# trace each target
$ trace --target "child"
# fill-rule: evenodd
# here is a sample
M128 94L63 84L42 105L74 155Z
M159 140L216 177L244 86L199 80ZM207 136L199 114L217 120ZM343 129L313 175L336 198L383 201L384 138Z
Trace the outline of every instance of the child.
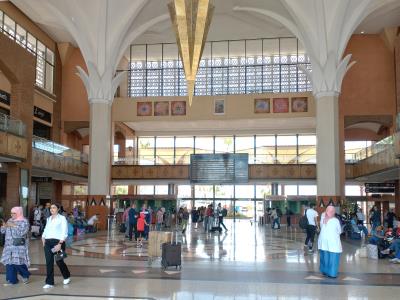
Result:
M150 225L146 222L145 218L145 214L143 213L144 212L140 213L140 216L137 221L137 234L138 236L137 241L137 245L138 247L142 247L143 246L142 241L142 239L144 235L145 225L147 226Z

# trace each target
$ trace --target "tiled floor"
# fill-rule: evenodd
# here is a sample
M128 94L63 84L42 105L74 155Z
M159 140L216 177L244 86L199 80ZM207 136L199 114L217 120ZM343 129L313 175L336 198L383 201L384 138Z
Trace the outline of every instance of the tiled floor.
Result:
M69 250L70 254L66 261L72 273L71 285L63 286L61 277L56 277L56 286L48 291L43 291L45 269L43 252L40 241L31 241L32 274L31 283L27 285L20 284L10 287L0 287L0 299L32 296L36 299L64 299L63 297L79 299L98 299L92 297L103 297L102 299L125 297L136 299L381 299L397 299L400 292L400 265L391 264L386 260L377 261L359 257L358 252L362 242L343 241L344 252L341 258L340 273L338 279L326 279L318 273L318 254L308 254L303 252L304 233L297 229L272 230L268 227L252 225L247 221L232 223L227 221L229 231L221 233L204 233L202 228L188 230L186 235L177 234L177 239L182 242L183 267L181 271L171 268L165 271L160 268L160 260L156 259L151 265L148 264L147 244L142 248L137 248L135 243L125 240L122 234L114 233L109 236L103 232L73 241ZM4 283L4 276L1 276L0 284Z

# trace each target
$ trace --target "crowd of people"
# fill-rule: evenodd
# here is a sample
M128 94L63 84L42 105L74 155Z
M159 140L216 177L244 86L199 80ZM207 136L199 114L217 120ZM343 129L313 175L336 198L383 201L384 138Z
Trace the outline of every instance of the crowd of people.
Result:
M67 238L77 226L95 227L99 215L93 215L86 221L77 207L69 214L63 210L62 206L48 203L45 207L37 206L33 211L32 227L23 215L22 207L14 207L11 211L11 218L6 222L2 222L0 231L5 237L5 244L0 262L6 266L6 285L13 285L18 283L18 273L21 277L24 284L29 283L30 273L28 269L30 264L29 253L29 230L37 238L41 237L46 261L46 276L44 290L54 287L54 260L58 266L63 277L63 284L69 284L71 275L69 270L64 261ZM391 257L391 262L400 263L400 225L394 212L390 210L386 213L383 220L379 209L375 206L369 211L369 221L359 206L352 207L350 211L344 207L339 215L339 208L332 205L327 206L324 212L320 216L313 203L304 209L303 221L306 234L304 246L308 254L313 254L316 247L319 251L320 267L320 272L327 277L337 277L342 250L341 237L344 233L350 239L356 238L356 234L368 241L368 244L376 246L380 258ZM193 208L190 212L186 207L168 211L163 207L153 210L145 204L139 210L134 203L125 209L122 217L123 231L130 241L135 240L138 247L143 247L143 240L147 240L150 229L159 231L174 225L185 234L190 217L193 230L198 230L199 224L203 224L204 232L228 230L224 223L224 219L228 213L227 209L219 203L215 207L211 204L206 207ZM280 220L283 215L279 208L270 208L265 212L273 230L281 227ZM293 214L286 206L287 227L291 227L291 218ZM315 248L315 237L318 232L318 242ZM371 230L367 228L369 222Z

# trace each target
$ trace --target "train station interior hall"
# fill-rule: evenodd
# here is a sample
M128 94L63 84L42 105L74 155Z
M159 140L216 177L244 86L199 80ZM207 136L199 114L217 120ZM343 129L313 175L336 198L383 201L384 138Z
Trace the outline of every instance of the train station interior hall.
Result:
M178 300L269 299L399 299L400 288L400 0L394 0L54 0L1 0L0 10L0 299L174 299Z

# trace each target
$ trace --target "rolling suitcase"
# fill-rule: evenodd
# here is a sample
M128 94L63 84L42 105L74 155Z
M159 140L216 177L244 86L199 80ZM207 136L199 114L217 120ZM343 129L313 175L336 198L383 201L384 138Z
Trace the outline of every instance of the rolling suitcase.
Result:
M181 243L163 243L162 246L162 257L161 264L163 269L165 269L170 266L174 266L177 268L181 269Z

